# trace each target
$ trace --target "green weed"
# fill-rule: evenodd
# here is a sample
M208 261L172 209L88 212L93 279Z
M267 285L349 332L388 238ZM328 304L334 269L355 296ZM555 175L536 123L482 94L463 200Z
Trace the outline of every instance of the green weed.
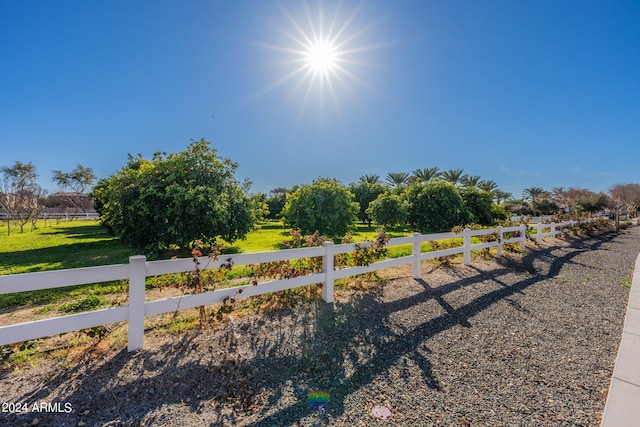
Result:
M84 299L76 302L63 305L60 310L67 313L75 313L89 311L94 310L102 304L106 302L105 298L95 295L91 294Z

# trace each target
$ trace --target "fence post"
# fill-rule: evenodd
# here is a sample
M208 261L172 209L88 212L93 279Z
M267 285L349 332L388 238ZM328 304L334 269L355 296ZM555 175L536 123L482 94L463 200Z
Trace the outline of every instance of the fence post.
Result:
M520 229L520 233L522 240L520 240L520 248L525 250L527 237L526 234L527 227L525 224L521 224Z
M551 238L555 240L556 238L556 228L555 230L556 225L555 222L553 222L549 225L551 226L550 232L551 230Z
M412 274L414 279L421 279L421 258L420 260L421 252L421 245L420 238L421 234L414 231L413 235L412 254L413 258L412 267Z
M498 256L502 256L503 254L503 231L501 226L499 226L497 227L498 233L498 239L497 254Z
M470 234L471 230L467 228L466 227L463 231L464 245L464 265L471 265L471 236Z
M537 233L536 240L537 238L537 243L540 244L542 243L542 224L541 222L537 224Z
M143 254L129 257L130 270L129 277L128 332L128 351L142 350L144 342L144 327L145 309L144 305L145 295L146 265L146 258Z
M330 303L334 303L334 278L333 280L334 272L334 252L335 248L333 242L322 242L325 249L325 253L323 257L323 273L325 273L325 281L322 290L322 297L325 302Z

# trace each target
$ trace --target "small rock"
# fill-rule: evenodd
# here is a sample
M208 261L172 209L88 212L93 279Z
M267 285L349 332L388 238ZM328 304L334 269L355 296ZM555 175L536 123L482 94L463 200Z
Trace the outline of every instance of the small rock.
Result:
M32 425L37 425L39 424L39 420L38 418L34 418L31 424Z
M372 408L371 413L373 416L381 420L388 420L391 415L391 411L386 406L378 405L377 405Z
M86 425L86 423L82 421L79 421L77 425L78 427L82 427Z

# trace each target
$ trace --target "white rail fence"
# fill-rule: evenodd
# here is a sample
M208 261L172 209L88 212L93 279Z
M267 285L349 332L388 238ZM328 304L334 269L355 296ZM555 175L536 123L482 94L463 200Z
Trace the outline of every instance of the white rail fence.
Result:
M64 220L68 221L76 219L81 220L97 220L100 218L99 213L95 212L78 212L74 213L64 212L59 213L53 212L45 212L38 216L39 219L50 220Z
M221 302L227 297L244 298L323 282L322 299L329 303L333 302L333 285L335 280L410 263L413 277L420 278L420 261L462 253L466 265L471 264L471 252L496 246L498 256L502 255L503 245L518 242L522 248L526 244L526 226L476 230L465 229L460 235L452 232L424 235L415 232L412 236L389 239L387 247L412 244L412 255L389 259L362 266L334 269L334 255L355 252L358 247L367 247L369 242L336 245L326 241L322 247L316 247L275 251L225 255L215 262L206 257L199 259L204 269L213 269L230 262L235 266L314 257L323 257L323 272L287 279L274 280L260 283L256 286L245 285L145 302L145 282L147 277L192 271L195 266L191 258L146 262L146 256L130 256L128 264L113 265L0 276L0 294L6 294L129 279L129 296L127 305L0 327L0 346L124 321L128 322L128 351L143 349L144 340L144 323L145 317ZM562 223L540 224L528 228L536 230L535 238L539 242L546 236L554 238L574 225L574 220ZM462 239L462 246L422 253L421 243L447 239ZM472 243L472 237L494 234L497 240L483 243ZM505 233L510 233L516 237L505 238Z
M97 212L77 212L73 213L67 212L44 212L37 215L37 219L50 220L63 220L68 221L76 219L79 220L98 220L100 217ZM8 216L7 212L0 212L0 221L6 221ZM14 215L10 220L17 220L20 218Z

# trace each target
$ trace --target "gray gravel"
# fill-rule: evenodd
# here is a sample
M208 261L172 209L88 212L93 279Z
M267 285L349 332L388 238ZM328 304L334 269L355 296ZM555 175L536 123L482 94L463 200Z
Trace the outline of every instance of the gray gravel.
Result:
M533 248L524 259L506 257L493 261L475 260L473 266L439 267L424 262L422 280L411 280L409 268L395 271L403 276L352 295L333 305L312 301L281 312L245 316L236 320L237 329L228 327L148 338L144 351L133 354L117 348L100 358L86 356L80 363L44 362L20 372L0 371L2 401L31 405L35 402L70 404L71 413L0 413L0 425L94 426L139 425L195 426L220 425L299 426L322 425L490 426L521 425L599 425L620 338L629 289L620 285L632 276L632 267L640 250L640 228L633 228L626 234L574 239L554 247ZM308 397L313 390L328 393L330 399L323 411L311 407ZM391 409L389 421L377 420L370 412L377 404Z

